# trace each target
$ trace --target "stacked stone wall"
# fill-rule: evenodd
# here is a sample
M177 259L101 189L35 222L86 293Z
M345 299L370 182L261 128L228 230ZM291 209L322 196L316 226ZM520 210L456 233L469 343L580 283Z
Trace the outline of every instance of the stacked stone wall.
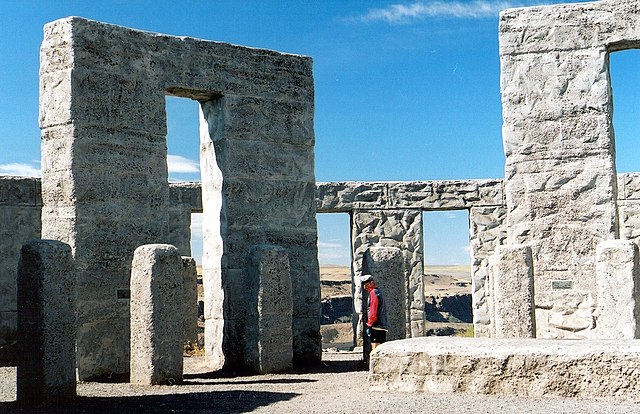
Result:
M404 258L405 283L408 288L405 304L407 315L406 337L424 336L424 288L423 283L424 259L422 211L469 210L470 237L474 322L477 336L491 336L491 292L487 270L488 260L496 246L502 244L507 235L503 224L506 212L504 206L502 180L482 180L455 180L400 182L345 182L317 183L317 212L350 212L352 216L352 265L355 290L354 297L354 309L361 310L362 302L358 279L362 272L362 260L365 252L374 247L396 247L401 250ZM361 330L360 313L353 323L358 341Z
M504 150L506 157L504 190L507 209L507 244L527 244L532 248L535 285L536 314L538 338L588 338L593 336L595 306L597 302L595 258L598 243L621 237L619 229L627 233L633 226L619 226L619 212L623 215L621 223L635 221L635 203L624 202L619 210L614 145L612 94L609 70L609 53L640 45L637 28L640 23L640 6L637 1L621 0L507 10L501 13L499 29Z
M73 248L79 272L79 320L78 343L79 379L128 371L128 301L118 301L114 293L128 285L132 252L139 245L169 241L170 195L167 183L165 95L194 99L201 103L201 153L204 225L203 283L207 299L205 313L207 354L222 352L220 356L229 367L243 364L232 346L243 328L245 301L241 294L246 277L244 265L250 245L269 243L288 249L294 297L293 331L295 360L308 362L320 360L319 317L320 309L316 238L313 111L314 92L311 58L190 38L153 34L73 17L47 24L41 51L41 93L40 118L43 146L43 236L68 242ZM179 221L186 222L186 208L175 213Z

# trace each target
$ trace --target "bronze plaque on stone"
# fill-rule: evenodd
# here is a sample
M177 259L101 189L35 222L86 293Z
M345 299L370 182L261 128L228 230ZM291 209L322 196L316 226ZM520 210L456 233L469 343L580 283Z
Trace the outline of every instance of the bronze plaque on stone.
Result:
M554 280L556 281L552 281L552 289L555 290L565 290L572 289L573 287L573 281L565 280Z

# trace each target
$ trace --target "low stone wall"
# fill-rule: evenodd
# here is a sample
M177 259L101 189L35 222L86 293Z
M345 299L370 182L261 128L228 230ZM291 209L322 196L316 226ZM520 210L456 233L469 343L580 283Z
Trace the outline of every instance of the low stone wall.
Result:
M371 354L369 379L370 391L385 391L488 394L509 396L544 397L550 396L587 398L616 397L621 399L640 400L640 384L635 367L640 363L640 340L604 340L576 341L521 339L453 338L429 337L425 338L413 338L386 343L379 347Z

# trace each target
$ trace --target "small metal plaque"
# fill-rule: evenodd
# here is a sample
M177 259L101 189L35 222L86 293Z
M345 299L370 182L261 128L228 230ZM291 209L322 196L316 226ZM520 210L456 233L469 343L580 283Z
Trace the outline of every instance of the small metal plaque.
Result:
M129 300L130 298L130 289L122 288L121 289L117 289L117 299Z
M552 281L552 289L555 290L564 290L573 289L573 281L565 280L554 280L556 281Z

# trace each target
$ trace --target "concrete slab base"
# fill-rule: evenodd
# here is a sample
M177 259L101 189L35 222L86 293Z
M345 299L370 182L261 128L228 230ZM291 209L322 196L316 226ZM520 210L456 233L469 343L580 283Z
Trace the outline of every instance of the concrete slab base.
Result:
M371 353L369 378L370 390L375 391L389 391L448 393L459 392L533 397L550 396L589 398L604 398L611 397L640 401L640 340L587 340L575 341L567 340L424 337L387 342Z

